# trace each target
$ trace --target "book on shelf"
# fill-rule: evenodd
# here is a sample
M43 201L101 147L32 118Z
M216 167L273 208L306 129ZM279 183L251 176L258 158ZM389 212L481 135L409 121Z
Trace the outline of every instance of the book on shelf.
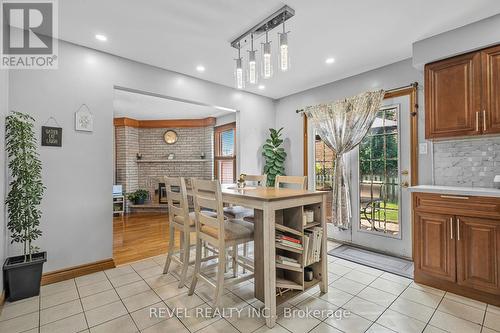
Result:
M321 250L323 230L321 227L315 227L306 231L304 235L304 266L307 266L319 261L321 257Z
M282 233L276 233L275 238L276 242L285 246L286 246L298 249L303 249L302 242L302 240L295 238L283 235Z
M276 239L276 241L277 243L282 245L285 246L296 249L302 250L303 248L301 244L299 244L292 242L289 241Z

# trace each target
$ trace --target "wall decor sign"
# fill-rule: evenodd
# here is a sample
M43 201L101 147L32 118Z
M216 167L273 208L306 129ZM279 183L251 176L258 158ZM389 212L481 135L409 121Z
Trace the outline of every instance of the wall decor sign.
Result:
M89 108L86 104L82 104L78 109L75 114L75 130L78 131L92 132L93 130L93 116Z
M62 147L62 128L58 127L42 126L41 130L42 132L41 141L41 145L44 146Z

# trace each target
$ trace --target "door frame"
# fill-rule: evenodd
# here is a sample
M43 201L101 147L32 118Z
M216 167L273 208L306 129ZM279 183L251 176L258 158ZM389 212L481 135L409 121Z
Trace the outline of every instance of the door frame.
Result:
M418 82L415 82L407 86L386 91L384 99L399 97L408 95L410 100L410 182L410 186L415 186L419 184L418 177L418 123L418 111L419 107L418 102ZM312 139L313 144L310 146L309 134L310 130L310 124L309 124L306 116L302 113L303 123L303 175L308 176L308 189L315 189L314 177L314 167L311 173L310 171L310 160L309 155L314 156L314 151L310 152L310 148L314 149L314 138ZM412 233L412 259L413 259L415 251L413 239L414 235ZM410 227L413 228L413 214L410 214L411 223Z

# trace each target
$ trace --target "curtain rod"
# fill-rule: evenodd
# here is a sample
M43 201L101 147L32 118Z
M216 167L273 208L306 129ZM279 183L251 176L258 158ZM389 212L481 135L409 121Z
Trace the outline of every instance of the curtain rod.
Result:
M387 93L390 92L390 93L401 90L409 88L418 88L418 82L413 82L411 84L395 88L388 90L384 91ZM306 110L303 109L299 109L295 111L297 114L302 113Z

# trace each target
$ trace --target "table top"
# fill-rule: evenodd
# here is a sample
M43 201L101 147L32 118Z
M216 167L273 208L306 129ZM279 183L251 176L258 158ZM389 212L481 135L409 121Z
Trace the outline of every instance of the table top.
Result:
M277 189L273 187L261 187L245 189L236 189L234 184L228 184L226 185L222 185L222 191L223 195L227 195L231 196L248 198L265 201L283 200L284 199L295 198L325 194L328 192L322 191L312 191L299 189L287 188L281 188Z

